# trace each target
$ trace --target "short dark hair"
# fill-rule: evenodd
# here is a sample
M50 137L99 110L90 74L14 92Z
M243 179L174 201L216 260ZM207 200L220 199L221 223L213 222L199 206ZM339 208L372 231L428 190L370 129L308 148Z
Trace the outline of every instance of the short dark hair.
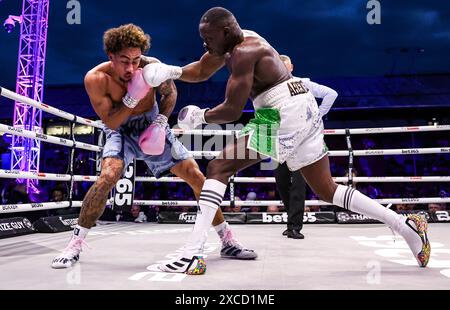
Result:
M214 7L205 12L201 18L200 23L208 23L212 25L218 26L222 26L227 25L233 22L237 22L233 14L228 10L222 7Z

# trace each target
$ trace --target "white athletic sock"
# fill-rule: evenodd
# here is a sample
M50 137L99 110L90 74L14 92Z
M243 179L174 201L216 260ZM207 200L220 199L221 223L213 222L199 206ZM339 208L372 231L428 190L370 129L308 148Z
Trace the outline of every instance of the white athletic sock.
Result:
M73 234L74 238L75 236L84 240L85 239L87 235L90 230L90 229L82 227L81 226L77 224L74 229Z
M226 229L228 225L226 224L229 224L225 221L222 222L222 223L215 226L214 227L214 228L219 236L221 238L222 238L224 233L224 229Z
M333 197L333 204L351 211L368 216L369 217L380 221L386 224L402 236L408 244L414 254L417 255L422 249L422 242L418 234L406 225L406 220L404 217L385 207L354 189L339 184ZM416 230L414 223L410 223L415 228Z
M198 210L195 225L185 248L189 253L195 254L202 251L205 242L214 217L218 208L219 208L224 196L227 185L213 179L207 179L204 183L198 204Z
M235 239L230 226L225 220L224 222L214 227L216 230L221 240L223 246L233 244L239 244L236 239Z

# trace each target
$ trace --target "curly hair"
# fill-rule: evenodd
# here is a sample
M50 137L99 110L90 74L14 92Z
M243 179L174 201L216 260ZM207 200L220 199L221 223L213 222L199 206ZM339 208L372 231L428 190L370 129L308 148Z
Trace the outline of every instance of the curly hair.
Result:
M103 39L104 45L104 49L106 53L116 53L126 48L140 48L142 53L145 54L149 49L151 45L151 37L143 31L140 27L133 24L127 24L114 28L108 29L104 34Z

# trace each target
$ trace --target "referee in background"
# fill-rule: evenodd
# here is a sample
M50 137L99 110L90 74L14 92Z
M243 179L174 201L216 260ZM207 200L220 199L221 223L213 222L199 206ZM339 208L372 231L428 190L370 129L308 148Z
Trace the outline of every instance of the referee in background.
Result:
M284 163L279 165L275 172L276 186L287 212L288 217L287 228L282 234L289 238L298 239L304 239L304 236L301 232L303 225L303 218L305 206L305 200L306 190L305 181L300 173L290 172L286 163ZM322 117L328 113L336 99L338 95L336 91L330 88L313 82L306 78L301 78L303 85L317 98L321 98L322 102L319 107L320 117ZM279 56L291 73L294 67L289 57L285 55Z

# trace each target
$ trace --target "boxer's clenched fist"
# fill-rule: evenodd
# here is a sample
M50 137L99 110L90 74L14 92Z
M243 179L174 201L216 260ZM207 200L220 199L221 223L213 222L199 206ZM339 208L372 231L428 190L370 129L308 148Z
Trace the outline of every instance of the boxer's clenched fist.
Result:
M189 130L190 129L194 129L198 126L202 124L206 123L205 118L205 114L208 109L201 109L198 107L193 105L189 105L180 110L180 111L178 115L178 124L181 129Z
M127 93L122 99L122 101L128 108L133 109L138 103L142 99L146 96L150 89L150 87L144 80L143 76L142 69L139 69L134 72L131 80L128 84L127 89Z

